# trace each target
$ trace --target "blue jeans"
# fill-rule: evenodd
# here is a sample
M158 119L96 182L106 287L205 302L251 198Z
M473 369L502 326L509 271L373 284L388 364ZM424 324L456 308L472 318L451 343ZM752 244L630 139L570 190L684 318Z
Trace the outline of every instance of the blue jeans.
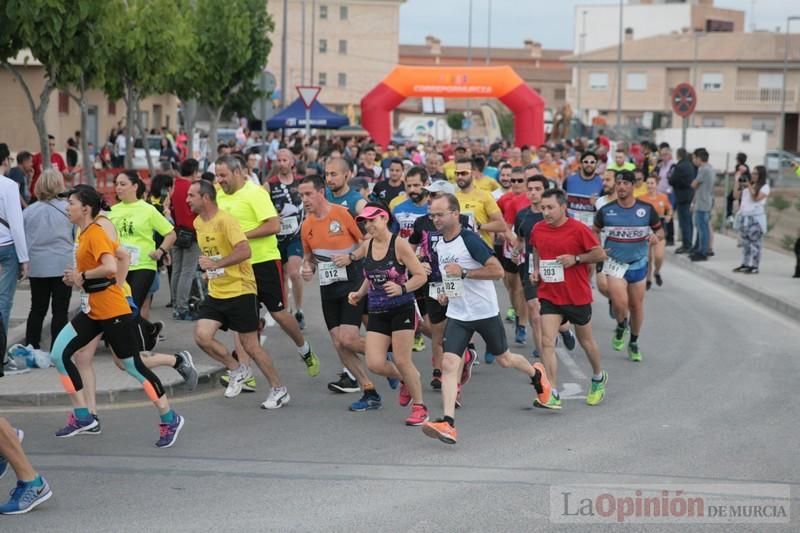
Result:
M686 249L691 249L693 246L693 229L692 214L690 208L690 203L686 202L681 203L677 203L675 207L681 234L682 247Z
M709 229L710 211L704 211L696 210L694 214L694 224L697 230L698 238L698 245L697 253L704 256L708 256L709 240Z
M3 326L6 334L9 326L10 317L19 271L19 263L15 247L12 243L11 245L0 247L0 315L2 315Z

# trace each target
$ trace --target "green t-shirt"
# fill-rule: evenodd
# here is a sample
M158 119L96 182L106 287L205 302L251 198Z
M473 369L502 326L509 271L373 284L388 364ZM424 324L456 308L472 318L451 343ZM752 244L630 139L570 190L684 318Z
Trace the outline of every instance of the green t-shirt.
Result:
M217 192L217 203L219 208L233 216L240 224L242 231L248 232L262 225L268 219L279 216L267 191L263 188L248 180L242 188L230 195L226 194L221 188ZM250 261L254 264L281 259L276 234L264 237L248 238L252 254Z
M167 219L159 213L157 209L143 200L138 200L131 203L120 202L113 206L110 211L109 218L115 226L119 236L121 245L128 251L131 257L131 262L129 270L157 270L156 261L149 257L149 254L155 250L154 231L163 236L173 231L173 227Z

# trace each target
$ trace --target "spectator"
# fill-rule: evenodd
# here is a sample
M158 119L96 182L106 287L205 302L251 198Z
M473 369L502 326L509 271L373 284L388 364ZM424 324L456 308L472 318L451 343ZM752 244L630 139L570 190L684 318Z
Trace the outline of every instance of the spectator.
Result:
M736 162L734 176L740 180L744 180L745 183L750 181L750 169L746 162L747 160L747 155L740 151L736 156ZM731 220L734 215L735 192L740 182L736 182L726 198L726 207L725 216L727 220Z
M766 178L767 172L764 166L754 166L754 171L748 182L739 182L734 189L734 195L740 202L737 218L737 225L741 236L743 255L742 264L732 271L750 274L758 274L764 235L767 230L766 202L771 190Z
M677 153L678 162L674 166L673 171L669 174L668 181L674 192L676 201L676 209L681 235L681 246L674 252L689 254L692 248L693 224L690 206L694 196L694 190L692 186L696 173L696 169L690 159L687 151L683 148L678 148Z
M8 147L5 143L0 143L0 316L3 322L3 332L7 335L14 295L18 278L23 278L27 276L29 261L18 188L17 184L5 176L9 168L10 153Z
M199 165L197 160L190 158L183 161L180 166L180 176L175 178L171 198L171 212L177 238L171 251L172 273L170 282L172 295L174 299L173 318L180 320L189 320L193 319L188 306L190 293L195 274L200 253L194 228L195 215L188 206L187 201L188 190L192 182L196 181L200 178ZM210 174L213 183L214 174Z
M67 141L66 156L66 160L68 172L72 173L76 172L80 160L78 146L76 140L70 137Z
M170 169L177 167L178 155L174 149L170 140L166 137L162 137L160 141L160 148L159 161L168 163Z
M709 153L703 148L698 148L693 152L694 165L698 167L697 176L690 186L695 190L694 207L694 224L697 231L697 247L690 256L691 261L706 261L710 251L710 218L713 202L714 168L708 163Z
M127 136L124 128L120 128L114 140L115 158L113 162L114 168L123 168L125 165L125 161L127 146Z
M31 265L29 272L31 296L31 307L27 321L25 343L36 349L40 349L42 325L49 306L52 310L51 333L51 343L68 321L68 312L72 289L62 281L63 272L73 263L74 241L74 229L67 214L68 203L66 199L57 197L65 190L63 174L54 169L46 169L37 182L35 193L38 200L23 212L25 233Z
M51 135L48 135L48 139L50 155L51 166L63 173L67 171L67 166L63 158L56 150L55 136ZM43 171L43 157L41 152L33 156L33 167L34 171L30 186L30 192L33 198L35 198L35 186L36 182Z
M669 182L669 178L675 166L675 162L672 157L672 152L669 144L663 141L658 147L658 158L654 170L658 176L658 185L657 189L659 193L663 193L667 195L670 201L672 209L676 209L676 196ZM674 229L674 222L671 218L665 227L666 239L666 246L670 246L674 245L675 230Z
M22 208L26 208L30 200L30 192L28 187L30 179L33 174L33 157L31 153L26 151L19 151L16 158L17 166L9 170L8 177L18 184Z

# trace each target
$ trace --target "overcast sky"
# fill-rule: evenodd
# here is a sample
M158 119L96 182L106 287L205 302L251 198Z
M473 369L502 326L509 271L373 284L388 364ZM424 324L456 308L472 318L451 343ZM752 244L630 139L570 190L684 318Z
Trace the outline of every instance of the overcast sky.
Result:
M544 48L571 49L572 43L574 6L589 4L612 4L616 2L608 0L473 0L473 45L484 47L487 41L487 23L488 3L492 3L492 46L509 47L521 47L524 40L529 38L541 42ZM407 0L400 10L400 44L424 44L425 36L431 34L441 39L443 45L468 45L468 0ZM755 12L754 22L757 28L774 30L777 26L784 27L787 15L800 15L800 3L796 0L714 0L717 7L736 9L746 11L745 25L749 32ZM792 25L792 32L800 31L800 22L794 21ZM789 13L786 6L796 6L795 12Z

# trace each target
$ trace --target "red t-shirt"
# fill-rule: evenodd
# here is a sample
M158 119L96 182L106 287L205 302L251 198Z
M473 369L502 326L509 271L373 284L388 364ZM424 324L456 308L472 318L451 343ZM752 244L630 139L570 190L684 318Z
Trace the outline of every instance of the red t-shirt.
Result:
M188 191L192 181L184 177L179 177L174 180L174 184L171 201L171 207L173 218L176 227L182 228L187 230L194 231L194 227L193 223L196 216L191 210L187 202Z
M30 192L32 196L35 195L34 190L39 177L43 171L43 160L41 152L33 156L32 160L34 171L30 186ZM56 152L51 152L51 165L59 171L63 173L67 170L67 166L64 160L60 154Z
M531 205L531 203L526 194L522 193L518 194L511 192L506 193L497 200L497 204L500 209L507 224L514 225L517 213Z
M539 260L552 260L561 255L577 255L585 253L600 245L598 238L593 231L579 221L573 218L568 218L564 224L555 228L542 221L536 224L529 243L537 250ZM564 282L548 283L540 279L538 286L538 297L557 305L571 305L576 306L590 304L593 300L589 277L589 265L578 264L564 269Z

